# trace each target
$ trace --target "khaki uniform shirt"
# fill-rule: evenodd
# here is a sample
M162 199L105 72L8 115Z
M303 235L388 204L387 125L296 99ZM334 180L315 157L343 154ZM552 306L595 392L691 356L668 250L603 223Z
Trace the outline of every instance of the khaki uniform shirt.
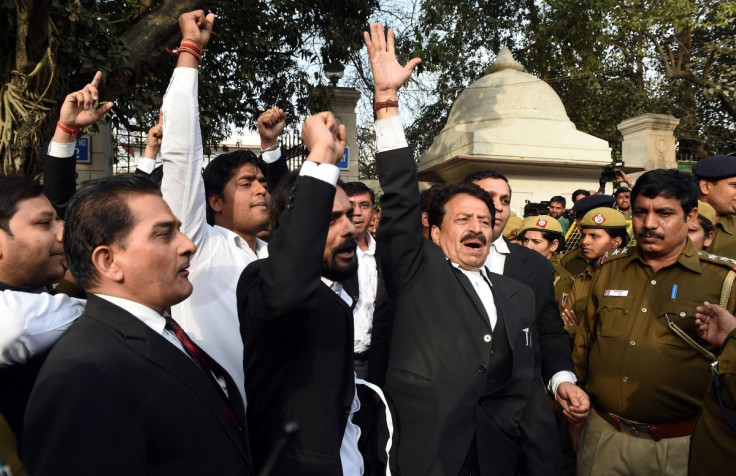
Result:
M697 422L692 436L689 463L689 474L707 476L733 474L736 469L736 433L727 422L717 400L714 388L710 386L703 403L702 411ZM730 413L731 418L736 420L736 347L735 330L726 340L718 360L721 385L721 395L725 406Z
M707 251L714 254L731 258L736 258L736 215L720 217L714 228L714 239Z
M560 264L574 276L583 272L587 266L588 262L583 255L581 247L577 247L566 252L560 260Z
M676 263L656 272L643 261L638 248L625 248L611 252L593 278L585 320L580 322L573 353L577 374L597 407L630 420L653 424L683 421L696 416L711 379L710 361L668 328L667 317L703 347L710 348L696 333L695 308L705 300L718 304L725 277L736 261L698 251L689 239ZM735 301L736 285L731 289L728 309L733 313Z

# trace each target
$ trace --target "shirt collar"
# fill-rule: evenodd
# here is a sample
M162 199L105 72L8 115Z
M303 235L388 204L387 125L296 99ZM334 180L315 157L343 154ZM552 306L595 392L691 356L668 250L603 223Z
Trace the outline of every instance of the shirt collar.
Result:
M134 301L119 297L101 294L94 294L97 296L123 309L133 315L154 330L162 335L166 324L165 318L156 311L140 303Z
M460 267L460 265L446 258L450 262L452 266L456 268L465 274L469 276L473 275L477 273L481 276L492 286L492 284L488 276L485 266L479 268L474 270L467 270Z
M510 252L507 242L504 239L503 235L502 235L491 244L495 249L496 252L504 254L509 254Z
M735 230L734 221L735 215L730 215L728 216L724 216L719 218L716 224L719 227L728 234L733 235Z
M366 231L365 233L366 235L366 240L368 244L368 249L365 251L361 251L359 247L358 250L371 255L375 255L376 249L376 242L375 240L370 233Z
M685 247L680 254L676 262L682 266L690 270L698 273L702 272L700 260L698 251L695 247L691 240L687 238ZM632 261L637 260L646 265L646 262L641 254L639 247L631 247Z
M239 248L246 252L251 258L256 259L260 258L261 253L266 249L267 243L256 237L256 251L252 250L246 241L239 235L231 230L218 225L213 225L214 229L228 240L235 244Z

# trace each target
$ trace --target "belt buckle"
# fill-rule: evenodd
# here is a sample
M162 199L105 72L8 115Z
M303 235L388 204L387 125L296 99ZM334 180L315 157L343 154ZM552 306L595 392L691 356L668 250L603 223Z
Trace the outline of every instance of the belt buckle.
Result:
M621 432L631 436L641 438L654 439L649 425L641 423L637 423L626 420L622 418L618 417L619 428Z

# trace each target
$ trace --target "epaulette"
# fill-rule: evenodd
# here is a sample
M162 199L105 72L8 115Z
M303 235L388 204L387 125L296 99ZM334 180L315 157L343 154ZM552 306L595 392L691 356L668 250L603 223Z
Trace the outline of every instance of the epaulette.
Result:
M600 258L599 263L601 265L609 262L623 257L632 255L633 251L628 247L622 247L624 248L619 248L612 250L608 252Z
M706 251L698 251L698 255L700 260L709 262L723 266L736 270L736 260L724 256L720 256Z

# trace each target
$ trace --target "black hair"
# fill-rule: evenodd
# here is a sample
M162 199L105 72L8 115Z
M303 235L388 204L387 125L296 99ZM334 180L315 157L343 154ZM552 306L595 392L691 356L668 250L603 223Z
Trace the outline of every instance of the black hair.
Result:
M489 178L494 179L499 179L503 180L508 183L508 179L501 173L497 171L493 170L480 170L472 172L464 177L461 183L472 183Z
M220 155L211 161L204 170L203 175L205 189L206 203L206 216L208 224L214 225L214 211L211 207L209 201L209 197L214 195L223 198L223 191L227 183L241 166L248 163L252 164L262 172L265 177L267 177L268 171L264 161L249 150L240 150Z
M371 204L375 205L375 192L362 182L355 181L345 183L344 188L343 186L345 192L348 197L352 197L356 195L365 193L369 193L371 200Z
M614 192L613 196L617 198L620 193L628 192L631 192L631 190L627 187L620 187Z
M271 194L271 199L269 207L269 218L271 234L272 238L274 233L279 227L279 220L282 214L287 208L290 202L293 198L296 183L299 176L299 170L295 170L288 173L282 177L275 189ZM346 184L340 179L338 179L337 186L345 189Z
M438 185L434 185L427 189L423 190L420 194L420 198L421 212L425 212L428 213L430 208L432 208L435 200L441 191L442 187Z
M665 198L676 198L680 203L684 213L685 219L690 211L697 206L698 190L693 176L675 169L656 169L647 172L640 176L637 180L631 193L631 201L633 205L639 195L652 199L661 196Z
M32 181L25 177L14 175L9 176L0 176L0 229L4 230L9 236L13 236L9 226L9 223L17 211L17 203L24 199L37 197L43 195L43 186Z
M127 203L128 198L132 195L147 194L155 195L160 197L161 193L156 183L144 174L123 174L85 182L77 191L71 200L66 212L66 222L63 233L64 249L70 269L78 287L85 290L96 283L98 276L92 261L92 253L99 246L115 244L124 246L131 229L135 226L134 217Z
M151 180L153 180L159 187L160 189L163 177L163 165L158 165L160 166L155 167L151 173L150 176Z
M707 236L712 232L714 231L714 226L713 224L710 220L699 214L698 215L698 220L705 233L705 236Z
M524 235L528 231L536 231L540 232L543 238L550 243L557 239L558 243L558 247L555 252L559 253L565 250L565 244L564 233L560 233L555 231L549 230L532 229L528 229L524 231ZM518 240L521 239L522 235L517 235L516 239Z
M561 203L564 208L566 205L566 200L564 197L560 196L554 196L548 201L551 203Z
M495 208L490 194L474 183L470 183L460 182L462 183L448 185L440 189L437 193L434 202L428 212L428 221L430 228L435 225L441 228L442 222L446 213L446 206L447 202L457 195L464 194L470 195L483 201L488 207L490 214L491 224L495 219Z
M493 170L481 170L479 171L472 172L464 177L461 183L474 183L486 179L498 179L502 180L508 184L509 190L509 197L512 192L508 179L501 173L497 171Z
M574 203L579 195L587 196L585 197L590 196L590 192L588 190L580 189L576 189L572 194L572 199Z

